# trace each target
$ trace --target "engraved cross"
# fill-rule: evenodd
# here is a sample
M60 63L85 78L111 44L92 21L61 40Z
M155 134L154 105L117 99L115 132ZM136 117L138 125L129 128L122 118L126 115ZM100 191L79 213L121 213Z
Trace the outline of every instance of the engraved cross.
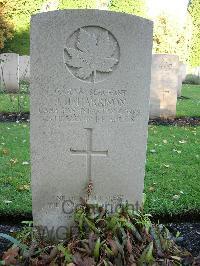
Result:
M85 128L87 131L87 145L85 150L77 150L70 148L70 152L74 155L85 155L86 157L87 172L87 176L90 180L91 178L91 171L92 157L95 156L108 156L108 150L104 151L94 151L93 148L93 135L92 137L93 129L91 128Z
M169 90L161 89L163 90L159 90L162 92L163 100L164 102L164 98L165 94L171 92Z

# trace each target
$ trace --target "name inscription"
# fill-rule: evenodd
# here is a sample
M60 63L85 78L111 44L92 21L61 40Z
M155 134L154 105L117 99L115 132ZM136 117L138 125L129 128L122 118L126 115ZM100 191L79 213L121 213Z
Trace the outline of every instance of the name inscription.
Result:
M61 121L70 122L93 122L97 123L106 122L134 122L136 117L140 115L140 111L136 109L129 107L128 100L128 94L127 90L123 89L119 90L111 89L90 89L86 90L82 88L62 90L56 88L52 97L55 97L52 101L54 105L39 105L39 113L43 115L44 120L56 121L63 122Z
M161 64L158 64L158 68L163 71L171 71L177 68L176 62L171 62L166 59L161 59L163 60L159 63Z

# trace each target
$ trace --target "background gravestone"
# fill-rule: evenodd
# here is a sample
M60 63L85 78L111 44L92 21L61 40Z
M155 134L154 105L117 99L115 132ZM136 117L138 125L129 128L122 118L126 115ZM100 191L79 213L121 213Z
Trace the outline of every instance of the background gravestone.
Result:
M30 56L26 55L22 56L20 56L19 59L19 80L24 81L28 81L29 83L30 79Z
M181 67L181 63L183 62L179 62L178 75L178 86L177 93L177 97L181 97L182 83L182 78Z
M186 80L185 79L187 74L187 68L186 63L185 65L182 61L180 65L180 67L179 65L181 75L182 77L182 82Z
M179 64L178 79L178 87L177 96L180 97L181 97L182 86L182 82L185 80L186 76L186 65L182 62L180 60Z
M157 81L158 77L157 76L158 74L156 70L157 69L158 59L159 58L158 56L153 54L152 56L151 73L151 78L150 95L150 107L149 118L152 119L159 118L160 116L160 92L157 87Z
M5 54L0 54L0 74L1 90L2 90L8 93L17 93L19 90L19 55L14 53L3 53Z
M135 16L119 13L94 10L66 10L50 12L33 16L31 24L31 134L33 216L35 224L55 228L69 224L73 216L72 211L76 205L80 203L80 197L85 197L88 185L93 188L88 202L115 205L128 201L133 204L141 204L143 188L146 151L151 58L152 40L152 22Z
M174 55L162 54L154 54L152 61L151 83L150 110L150 118L155 118L155 115L158 111L158 102L160 102L160 107L159 116L163 118L171 118L176 116L176 104L177 100L178 80L179 60L178 56Z

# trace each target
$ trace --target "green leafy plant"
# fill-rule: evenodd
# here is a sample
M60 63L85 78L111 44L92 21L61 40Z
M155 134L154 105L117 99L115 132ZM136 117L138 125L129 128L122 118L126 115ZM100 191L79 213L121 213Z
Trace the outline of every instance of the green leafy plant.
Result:
M65 245L59 244L58 243L57 249L58 247L58 251L60 251L64 256L64 261L65 263L69 263L72 262L72 255L69 250L65 247L63 246Z
M109 9L112 11L124 12L127 13L136 15L145 17L147 14L147 9L146 5L145 0L122 0L124 1L118 0L111 0L109 5Z
M22 233L18 235L19 240L8 239L12 241L15 245L10 249L4 253L3 257L5 264L7 257L15 265L25 265L25 262L31 265L66 265L71 266L82 265L86 265L90 266L95 265L101 266L106 265L161 265L195 265L195 260L190 253L178 247L174 241L174 238L166 227L158 223L158 225L151 223L149 215L145 214L140 210L131 210L128 205L124 205L117 209L116 213L109 213L104 209L96 205L91 205L84 203L75 213L74 219L75 223L74 230L69 239L61 243L57 244L48 243L43 239L39 239L36 231L30 240L30 234ZM27 224L29 229L31 224ZM26 248L24 253L24 244ZM16 245L19 248L16 250Z

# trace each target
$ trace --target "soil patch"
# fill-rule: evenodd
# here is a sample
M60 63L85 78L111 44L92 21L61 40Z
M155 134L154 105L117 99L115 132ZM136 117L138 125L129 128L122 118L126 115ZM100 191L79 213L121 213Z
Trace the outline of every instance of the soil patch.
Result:
M180 232L179 242L178 240L177 244L183 248L187 249L194 257L196 257L200 255L200 222L196 223L170 223L166 225L169 230L175 235L176 235L177 231ZM19 231L21 227L20 223L15 225L11 224L0 224L0 232L3 233L10 235L15 232ZM7 249L10 244L10 242L2 238L0 238L0 258L5 250Z
M0 122L15 122L19 121L20 122L29 122L30 117L30 113L28 112L24 113L0 113Z
M163 119L159 118L155 119L150 119L149 122L150 125L159 125L170 126L168 125L177 126L200 126L200 117L180 117L182 118L167 119Z
M0 233L2 233L6 234L11 235L15 232L19 231L21 227L21 226L17 224L17 225L4 224L0 224ZM7 240L3 238L0 238L0 258L2 257L4 250L5 252L8 248L8 247L11 243Z
M167 125L182 126L189 126L187 125L194 126L200 126L200 117L180 117L182 118L166 119L158 118L154 119L150 119L149 122L150 125L164 125L169 126ZM30 113L28 112L24 112L26 113L0 113L0 122L18 122L16 121L23 122L29 122L30 120Z
M191 252L194 257L198 257L196 256L200 255L200 223L169 223L171 224L167 224L168 229L176 234L177 231L180 232L180 240L177 244Z

